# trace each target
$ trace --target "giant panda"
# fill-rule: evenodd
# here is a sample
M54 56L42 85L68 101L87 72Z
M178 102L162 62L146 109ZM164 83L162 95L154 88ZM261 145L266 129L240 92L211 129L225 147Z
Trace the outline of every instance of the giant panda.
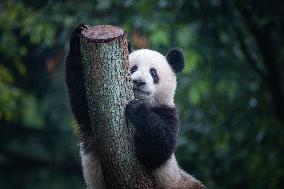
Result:
M202 183L178 167L174 152L175 152L179 121L174 102L174 98L176 87L176 74L182 71L184 67L184 57L182 51L178 49L172 49L164 56L156 51L145 49L140 49L129 53L130 72L133 83L133 87L135 99L128 103L125 110L126 116L132 123L135 128L135 151L137 158L146 168L151 170L155 180L156 187L160 189L196 189L203 188ZM84 178L88 189L105 189L105 185L102 173L101 165L98 157L94 143L94 137L90 125L90 120L88 116L88 108L86 104L85 88L83 80L83 72L80 60L80 39L81 31L87 27L86 25L81 25L73 31L70 40L70 46L65 65L65 73L67 90L73 114L80 127L80 139L81 155Z

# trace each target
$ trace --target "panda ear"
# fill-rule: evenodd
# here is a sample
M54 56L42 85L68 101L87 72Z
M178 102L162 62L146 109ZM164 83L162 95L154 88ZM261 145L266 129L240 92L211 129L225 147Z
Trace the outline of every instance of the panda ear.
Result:
M166 58L168 62L171 66L175 73L177 73L181 72L184 68L184 56L182 50L177 48L173 48L169 50L166 56Z

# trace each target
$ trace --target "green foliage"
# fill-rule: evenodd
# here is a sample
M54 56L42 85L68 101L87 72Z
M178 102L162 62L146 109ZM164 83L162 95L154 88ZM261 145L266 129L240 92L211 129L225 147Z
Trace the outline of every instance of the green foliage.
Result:
M148 46L164 53L171 47L177 46L183 49L186 57L186 64L184 72L178 76L178 87L175 99L181 120L181 130L177 152L177 157L182 167L203 181L208 188L283 188L284 169L283 162L284 132L283 128L284 58L284 39L283 35L284 21L282 15L283 3L276 1L226 1L222 0L202 1L169 0L153 1L116 0L76 1L14 1L3 0L0 5L0 185L7 188L84 188L80 166L78 145L76 140L77 128L68 108L64 84L63 62L67 51L70 33L79 23L95 24L111 24L123 27L131 34L137 32L149 42ZM138 42L133 39L134 46L139 46Z

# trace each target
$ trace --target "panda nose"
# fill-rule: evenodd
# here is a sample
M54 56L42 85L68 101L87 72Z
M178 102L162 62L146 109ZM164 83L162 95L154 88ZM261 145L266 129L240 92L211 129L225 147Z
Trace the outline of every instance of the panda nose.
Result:
M133 81L135 85L140 87L141 86L145 85L147 83L142 80L133 80Z

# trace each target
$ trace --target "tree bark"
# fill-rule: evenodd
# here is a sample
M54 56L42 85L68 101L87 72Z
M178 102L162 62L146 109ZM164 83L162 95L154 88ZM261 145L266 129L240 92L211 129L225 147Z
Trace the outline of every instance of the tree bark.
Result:
M150 172L140 165L135 156L134 151L134 129L125 116L125 107L128 102L134 98L129 72L127 36L121 28L108 25L99 25L101 26L90 27L82 31L81 40L80 39L84 79L86 90L87 103L89 110L89 115L96 142L98 153L101 163L106 186L108 188L120 188L118 189L134 188L141 189L154 188L153 182L153 178Z

